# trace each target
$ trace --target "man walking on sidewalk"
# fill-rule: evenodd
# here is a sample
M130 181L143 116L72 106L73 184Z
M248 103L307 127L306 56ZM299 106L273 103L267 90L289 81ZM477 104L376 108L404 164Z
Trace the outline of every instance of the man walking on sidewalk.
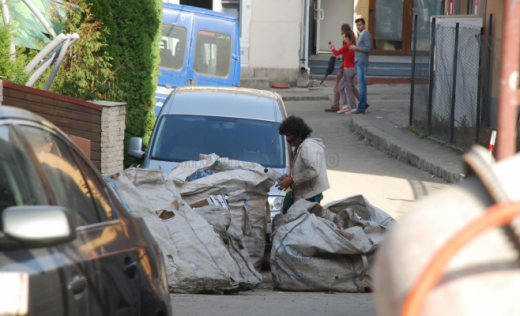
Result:
M371 49L371 36L368 30L366 30L365 20L363 18L355 19L357 29L359 33L359 37L356 45L351 45L349 50L355 50L355 69L358 82L359 92L359 104L356 110L350 113L355 114L360 114L364 113L368 107L367 99L366 74L368 65L369 53Z

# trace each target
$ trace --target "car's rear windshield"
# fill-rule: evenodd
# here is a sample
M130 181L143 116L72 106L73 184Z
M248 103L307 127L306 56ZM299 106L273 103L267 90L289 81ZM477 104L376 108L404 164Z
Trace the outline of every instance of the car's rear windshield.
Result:
M238 160L258 163L264 167L279 168L285 167L285 145L284 138L278 134L279 123L256 120L224 117L165 115L160 118L157 124L157 129L151 145L151 159L178 162L199 160L199 154L210 154L214 153L222 157Z

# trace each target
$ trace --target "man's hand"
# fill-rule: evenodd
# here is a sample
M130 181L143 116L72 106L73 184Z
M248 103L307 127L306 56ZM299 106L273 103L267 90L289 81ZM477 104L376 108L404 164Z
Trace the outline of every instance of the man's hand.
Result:
M352 52L354 50L359 51L359 47L358 47L355 45L350 45L349 48Z
M289 188L294 182L292 177L287 176L283 175L285 176L282 176L282 180L277 184L277 188L280 189L285 190Z

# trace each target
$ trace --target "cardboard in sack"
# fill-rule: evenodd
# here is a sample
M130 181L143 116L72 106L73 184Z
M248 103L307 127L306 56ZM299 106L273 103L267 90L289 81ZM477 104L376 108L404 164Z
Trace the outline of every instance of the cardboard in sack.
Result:
M230 212L222 208L215 212L223 215L222 222L217 223L213 221L214 227L205 220L209 215L201 214L189 207L187 203L182 200L171 180L167 180L165 174L158 170L130 168L120 173L105 178L115 190L120 199L133 215L143 218L151 234L157 241L163 253L169 287L171 292L186 293L217 293L251 289L257 286L261 281L261 276L252 268L252 264L246 252L239 249L241 244L240 235L236 233L238 224L232 222ZM230 229L231 236L226 232Z
M265 173L265 168L258 164L254 163L231 160L213 155L201 155L199 161L189 161L181 163L168 174L168 178L173 180L176 188L184 200L190 204L206 199L212 195L228 195L227 203L231 211L233 218L238 224L241 229L245 246L256 268L259 272L262 263L265 249L266 227L266 208L268 204L268 193L274 182L274 173ZM188 181L189 177L199 170L206 170L210 169L214 172L212 175Z
M361 196L355 196L347 199L331 203L324 207L318 204L302 200L297 201L277 223L274 234L271 255L271 269L275 288L283 290L304 291L366 292L372 289L372 278L370 270L375 250L382 241L388 229L395 222L390 216L371 205Z

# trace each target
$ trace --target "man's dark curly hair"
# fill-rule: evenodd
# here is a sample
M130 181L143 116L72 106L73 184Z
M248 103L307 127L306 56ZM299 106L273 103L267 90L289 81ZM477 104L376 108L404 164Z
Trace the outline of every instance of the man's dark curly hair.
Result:
M313 130L306 124L302 118L294 116L290 116L284 120L278 128L279 134L285 136L290 135L304 139L310 136Z

